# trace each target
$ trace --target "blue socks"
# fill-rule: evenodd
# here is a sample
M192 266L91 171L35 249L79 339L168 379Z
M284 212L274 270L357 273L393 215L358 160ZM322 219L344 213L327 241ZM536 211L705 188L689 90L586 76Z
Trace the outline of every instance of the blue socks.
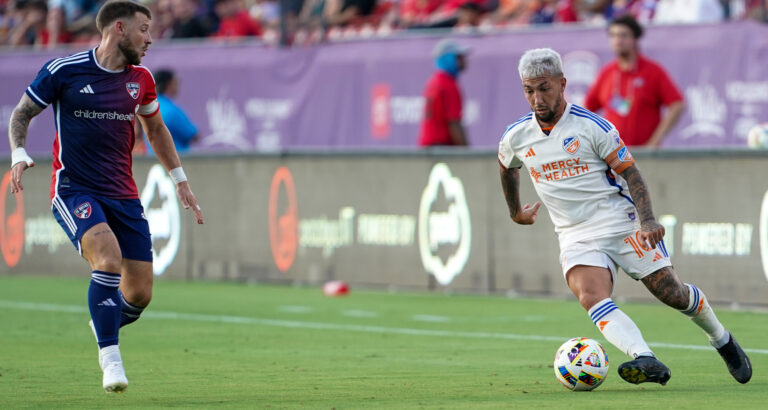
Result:
M103 348L109 346L118 344L118 336L121 319L121 296L119 292L121 274L94 270L92 276L88 292L88 303L91 316L97 337L99 348Z
M121 292L120 293L121 312L120 325L121 329L124 326L132 323L139 319L140 316L144 309L144 307L140 307L133 305L126 300Z

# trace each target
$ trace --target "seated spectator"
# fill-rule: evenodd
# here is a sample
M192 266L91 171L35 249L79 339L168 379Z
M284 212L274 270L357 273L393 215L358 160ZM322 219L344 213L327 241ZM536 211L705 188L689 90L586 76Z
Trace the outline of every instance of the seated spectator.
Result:
M29 1L24 0L15 2L13 15L14 25L8 30L8 44L12 46L33 45L40 45L43 38L42 34L45 30L47 11L47 5L44 0L33 0Z
M532 0L499 0L498 6L491 16L491 20L495 23L509 23L515 25L526 25L530 21L533 10L531 6Z
M531 4L532 10L532 14L529 21L532 24L570 23L578 21L578 17L572 0L534 0Z
M48 0L47 30L49 39L48 46L53 47L57 45L62 37L71 34L73 37L81 34L87 37L91 37L97 32L95 26L95 16L101 4L95 0Z
M170 37L172 33L172 29L174 25L175 21L172 13L171 0L139 0L142 4L149 8L152 14L152 23L150 26L150 33L153 39L154 40L166 38Z
M250 36L257 36L261 35L261 26L252 20L248 11L243 6L240 0L217 0L214 9L215 13L219 20L219 25L218 29L213 35L214 37L225 38L236 38Z
M441 6L442 2L441 0L402 0L399 7L398 18L400 27L406 28L416 26L422 26L427 25L430 21L431 15Z
M376 0L326 0L323 12L325 23L330 26L344 26L352 22L359 17L371 15L374 11L376 6Z
M203 17L198 14L199 4L197 0L171 0L171 9L175 22L172 29L172 33L171 37L175 39L182 38L192 38L207 37L210 33L210 23Z
M653 22L657 24L703 23L710 23L719 22L724 19L724 9L719 0L659 0L656 6Z
M480 24L484 11L479 3L468 1L459 6L456 13L456 26L458 29L475 28Z

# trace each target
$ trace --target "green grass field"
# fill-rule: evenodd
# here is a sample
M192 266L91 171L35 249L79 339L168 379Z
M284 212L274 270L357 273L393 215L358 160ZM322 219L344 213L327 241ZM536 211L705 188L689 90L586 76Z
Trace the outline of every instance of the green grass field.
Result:
M627 358L605 342L577 302L459 295L391 293L353 290L347 298L327 298L317 289L158 280L152 305L142 319L121 331L121 349L130 385L123 395L103 393L95 343L87 325L86 295L88 279L0 277L0 408L217 408L318 408L331 409L388 408L587 408L697 409L706 408L747 409L768 407L768 313L719 310L719 317L749 351L755 371L752 381L745 386L733 381L715 350L706 348L706 336L680 314L658 304L620 304L639 325L659 357L673 370L668 386L626 384L614 371ZM612 369L605 383L594 392L570 392L561 386L553 374L552 359L556 348L566 339L579 336L594 337L605 344Z

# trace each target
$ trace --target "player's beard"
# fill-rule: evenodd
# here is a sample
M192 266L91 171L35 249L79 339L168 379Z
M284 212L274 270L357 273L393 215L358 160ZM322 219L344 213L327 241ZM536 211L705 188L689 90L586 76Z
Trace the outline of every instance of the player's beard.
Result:
M551 123L555 118L557 112L559 112L561 106L562 98L558 98L553 107L553 108L548 110L544 115L540 115L536 113L537 120L543 123Z
M118 44L118 48L126 59L126 63L132 65L139 65L141 62L141 55L137 52L131 48L130 42L127 38L123 38Z

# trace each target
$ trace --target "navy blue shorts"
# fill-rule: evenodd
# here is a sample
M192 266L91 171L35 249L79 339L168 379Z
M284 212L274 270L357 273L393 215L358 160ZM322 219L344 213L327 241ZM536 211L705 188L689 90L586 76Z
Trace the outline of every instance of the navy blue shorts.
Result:
M52 204L52 213L79 252L83 254L80 243L83 235L93 226L100 223L107 223L116 237L120 247L123 258L149 262L153 260L151 239L148 222L145 217L143 207L139 199L114 199L83 192L68 192L55 195Z

